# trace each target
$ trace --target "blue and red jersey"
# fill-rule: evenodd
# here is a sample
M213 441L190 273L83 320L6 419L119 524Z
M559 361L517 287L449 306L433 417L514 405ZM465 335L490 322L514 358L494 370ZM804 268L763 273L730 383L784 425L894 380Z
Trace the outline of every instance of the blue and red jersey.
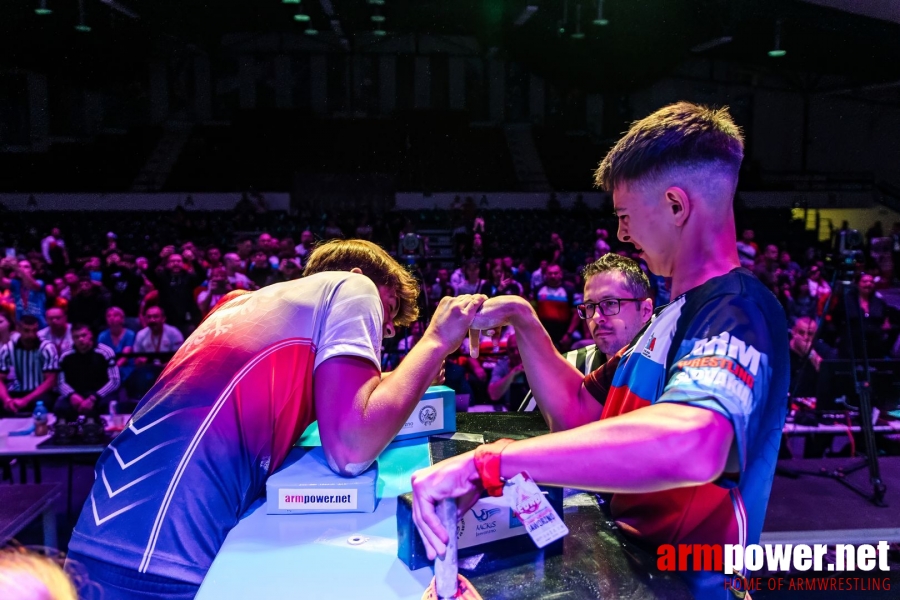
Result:
M326 359L341 355L360 356L380 367L383 308L376 285L366 276L343 272L328 272L264 288L221 303L179 349L158 380L138 406L126 429L105 450L95 467L95 482L71 538L70 550L115 565L199 585L227 535L264 488L266 477L281 465L297 438L316 417L313 399L313 371Z
M614 518L626 532L651 545L686 543L749 545L758 543L771 489L786 411L789 382L789 362L786 319L778 300L748 271L741 267L694 288L658 310L651 321L625 351L613 376L601 418L615 417L659 402L677 402L712 410L728 418L734 429L734 443L723 475L717 482L650 493L612 495L610 508ZM697 598L728 597L722 574L700 572L685 574ZM590 390L605 390L602 369L587 376L586 387Z

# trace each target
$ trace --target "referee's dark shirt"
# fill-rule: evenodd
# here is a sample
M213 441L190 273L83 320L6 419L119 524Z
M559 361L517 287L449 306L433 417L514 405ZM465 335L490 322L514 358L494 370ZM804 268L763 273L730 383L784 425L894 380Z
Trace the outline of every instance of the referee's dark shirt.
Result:
M58 387L61 396L66 397L76 393L83 397L93 394L101 398L106 396L118 389L119 385L119 372L116 362L114 350L102 344L97 344L89 351L82 354L73 348L63 353L60 359L60 374Z
M30 392L37 388L45 380L45 374L58 371L58 356L56 348L51 342L42 340L37 348L29 350L20 347L20 340L10 341L0 347L0 373L4 374L6 379L5 384L9 392Z

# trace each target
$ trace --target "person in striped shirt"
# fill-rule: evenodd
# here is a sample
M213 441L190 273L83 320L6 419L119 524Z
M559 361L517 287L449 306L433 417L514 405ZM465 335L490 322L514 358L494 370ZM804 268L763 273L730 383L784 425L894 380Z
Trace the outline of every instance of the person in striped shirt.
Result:
M114 351L106 345L94 343L94 335L86 324L76 324L72 326L73 348L63 353L60 358L59 390L60 396L54 410L57 415L72 418L82 415L95 417L108 412L109 402L119 388L120 378Z
M24 315L19 321L17 328L20 334L18 340L10 340L0 348L0 416L15 416L30 415L38 400L43 400L48 408L52 407L51 394L57 383L58 355L55 346L50 342L42 340L38 337L40 322L35 315Z

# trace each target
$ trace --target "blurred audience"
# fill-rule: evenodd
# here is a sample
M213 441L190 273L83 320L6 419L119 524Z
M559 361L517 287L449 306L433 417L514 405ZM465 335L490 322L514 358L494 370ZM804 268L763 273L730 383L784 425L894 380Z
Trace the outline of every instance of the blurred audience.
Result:
M74 343L73 348L61 354L59 365L60 370L58 385L59 397L54 408L55 414L71 419L81 415L95 417L108 412L110 401L118 391L120 383L120 375L114 351L106 345L94 342L94 336L89 326L79 322L72 327Z
M49 411L53 405L53 393L57 385L58 363L58 355L55 347L51 342L42 340L37 336L40 324L35 315L24 315L18 322L17 329L20 338L8 342L0 348L0 416L30 416L38 400L42 400Z
M73 347L72 326L68 321L66 311L60 308L49 308L45 314L48 326L38 331L38 336L41 340L53 344L59 356Z
M146 327L137 332L133 348L135 353L149 353L154 354L175 352L183 343L185 338L179 329L166 323L166 312L161 306L149 306L144 312L144 320ZM139 364L143 364L147 360L138 358Z

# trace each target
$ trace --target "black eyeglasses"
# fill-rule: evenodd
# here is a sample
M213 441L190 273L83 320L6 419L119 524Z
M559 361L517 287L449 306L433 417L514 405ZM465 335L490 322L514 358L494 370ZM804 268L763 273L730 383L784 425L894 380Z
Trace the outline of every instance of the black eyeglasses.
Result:
M620 313L621 302L641 302L647 298L609 298L596 302L589 302L580 304L576 306L577 313L581 319L588 319L593 317L595 313L595 309L599 309L602 315L609 317Z

